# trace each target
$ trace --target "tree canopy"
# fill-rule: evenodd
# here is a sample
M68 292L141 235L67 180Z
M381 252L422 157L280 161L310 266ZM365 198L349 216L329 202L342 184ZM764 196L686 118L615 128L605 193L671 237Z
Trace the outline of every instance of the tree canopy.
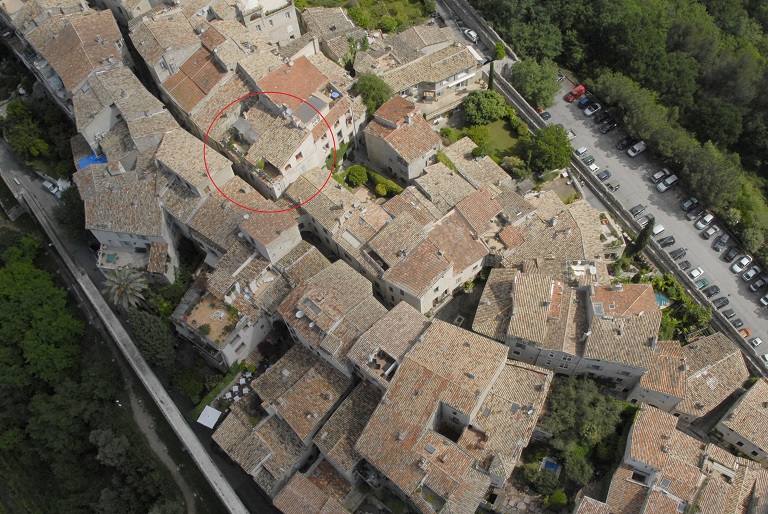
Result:
M563 168L569 164L572 152L572 148L565 129L559 125L549 125L536 132L527 140L521 139L518 144L523 146L520 154L526 159L531 170L539 174L549 171Z
M540 63L532 59L524 59L514 65L511 77L511 84L536 108L544 109L551 106L554 102L554 98L560 87L557 78L558 67L553 61L546 59Z
M369 114L373 114L379 107L392 97L393 93L391 87L378 76L372 73L363 73L358 76L356 84L356 90L361 94Z
M509 114L509 108L504 99L500 94L494 91L486 89L472 91L466 98L462 104L466 121L471 125L485 125L504 117Z

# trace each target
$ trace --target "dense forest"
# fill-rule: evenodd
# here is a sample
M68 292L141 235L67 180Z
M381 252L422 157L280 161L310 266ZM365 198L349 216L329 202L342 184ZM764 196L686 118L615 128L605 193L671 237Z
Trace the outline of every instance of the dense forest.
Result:
M119 397L127 404L121 372L107 347L97 334L79 319L80 314L68 301L67 291L57 285L49 258L35 238L4 230L0 234L0 499L0 512L131 513L176 514L184 512L183 503L178 500L175 487L166 469L159 466L136 430L129 410L116 401Z
M644 139L668 165L676 167L692 190L722 217L724 222L735 230L750 251L763 252L768 223L768 211L765 200L765 182L768 172L768 1L754 0L470 0L521 57L542 62L554 61L576 73L605 102L615 107L631 135Z

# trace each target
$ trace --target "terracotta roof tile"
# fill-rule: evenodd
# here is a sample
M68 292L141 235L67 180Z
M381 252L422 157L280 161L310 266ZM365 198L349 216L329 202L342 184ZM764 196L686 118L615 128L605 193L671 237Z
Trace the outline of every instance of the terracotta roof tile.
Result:
M374 115L384 120L391 118L393 126L381 123L375 118L371 120L364 130L366 133L386 141L403 159L410 163L442 145L439 136L430 126L423 117L419 115L413 103L403 99L399 96L395 96L379 108ZM407 113L404 107L404 102L414 106ZM381 116L377 116L379 112L383 112ZM398 118L402 114L406 118Z
M470 73L478 68L478 62L464 45L456 44L417 59L382 75L382 79L396 92L402 91L416 84L423 82L437 83L469 69Z
M392 215L397 216L403 213L407 212L417 221L423 226L430 224L440 218L442 214L425 196L414 187L410 186L405 188L403 192L383 204L384 209Z
M630 480L634 470L628 466L620 466L614 474L610 484L608 495L606 502L609 505L611 514L641 514L643 506L648 490L645 486Z
M165 273L167 267L166 260L168 253L168 243L153 242L150 246L149 257L149 261L147 267L147 272L152 273Z
M589 497L585 496L580 499L582 500L577 500L575 510L574 508L573 514L611 514L610 508L607 504Z
M305 57L300 57L294 61L292 66L288 64L276 69L260 79L257 83L259 90L267 92L285 92L305 100L309 99L310 95L318 90L328 82L328 78L324 75ZM270 95L270 99L277 104L286 104L290 109L295 111L303 103L299 99L283 95Z
M414 179L414 183L419 190L439 209L442 214L445 214L455 207L459 202L471 194L476 189L460 175L441 162L425 167L422 175Z
M324 492L302 474L297 471L274 499L273 504L285 514L346 514L347 510L342 507L339 502Z
M757 382L740 398L730 414L721 420L724 425L761 449L768 449L768 409L765 405L768 400L768 381L764 378Z
M189 22L184 16L176 15L173 16L136 17L130 28L130 38L141 57L151 66L161 61L168 51L178 51L186 47L188 53L193 48L201 44L198 36Z
M350 395L346 398L317 433L313 440L315 444L326 457L347 474L351 475L354 468L362 458L354 447L359 437L369 420L381 398L381 392L364 381L357 385Z
M481 189L471 194L457 204L456 209L476 234L480 235L486 232L490 226L490 221L503 211L502 206L491 197L491 192L487 189Z
M471 139L465 137L447 147L443 150L446 155L462 174L477 189L490 185L507 185L511 187L512 181L511 177L497 164L487 156L480 159L473 157L471 153L477 146Z
M659 354L654 354L651 360L651 366L646 374L643 375L640 380L640 386L656 391L681 398L686 397L685 382L686 374L684 370L684 362L682 358L682 352L679 342L675 341L658 341L659 350Z

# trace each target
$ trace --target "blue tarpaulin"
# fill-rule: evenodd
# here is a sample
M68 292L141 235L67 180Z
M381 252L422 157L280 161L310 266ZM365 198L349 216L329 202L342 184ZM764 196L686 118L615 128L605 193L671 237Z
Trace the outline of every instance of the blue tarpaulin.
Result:
M102 155L101 157L97 157L95 153L93 153L80 160L77 164L78 169L82 169L92 164L103 163L107 163L107 159L106 155Z

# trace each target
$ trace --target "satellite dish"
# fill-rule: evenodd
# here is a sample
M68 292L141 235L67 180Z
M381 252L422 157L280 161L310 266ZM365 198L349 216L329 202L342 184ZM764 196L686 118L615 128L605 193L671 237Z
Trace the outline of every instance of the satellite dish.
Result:
M594 266L590 266L589 271L591 275L596 275L597 273L597 268Z
M295 315L298 319L302 318L305 314L303 311L299 310L300 311L297 311Z

